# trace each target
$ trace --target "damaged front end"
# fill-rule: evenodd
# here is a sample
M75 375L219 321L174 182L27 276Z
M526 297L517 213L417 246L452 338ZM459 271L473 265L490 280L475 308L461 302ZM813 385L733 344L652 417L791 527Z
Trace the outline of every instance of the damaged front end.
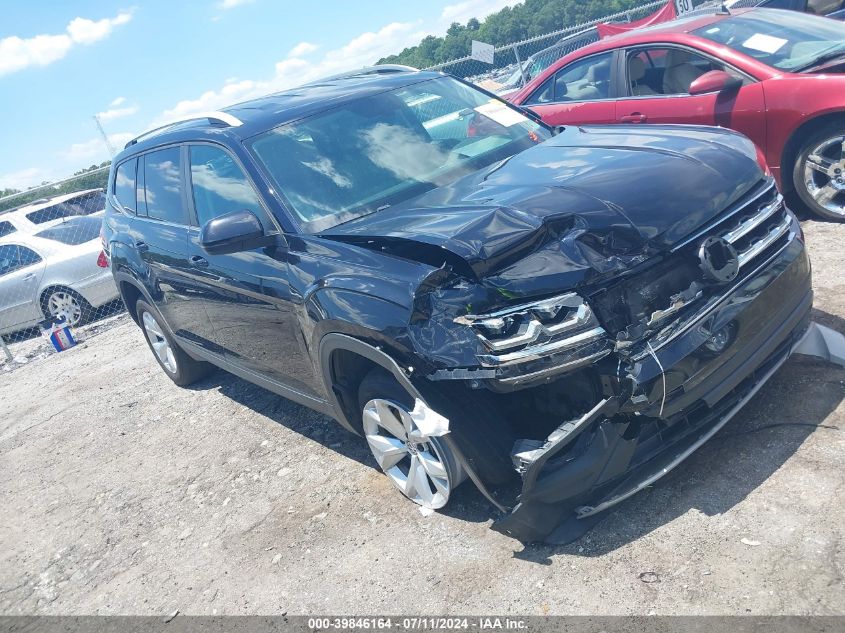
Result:
M494 495L498 505L511 508L493 527L522 541L567 542L580 535L597 515L657 480L701 446L731 418L798 347L808 331L811 305L810 269L800 228L770 181L748 193L723 214L670 249L615 276L537 301L511 301L509 306L486 311L472 310L472 302L489 300L489 288L459 280L426 288L416 336L445 363L435 363L425 378L430 393L441 385L462 386L467 402L498 411L509 420L515 441L509 458L520 481L519 490L507 500L507 492ZM455 306L464 304L464 313L456 315ZM816 333L814 342L829 340Z

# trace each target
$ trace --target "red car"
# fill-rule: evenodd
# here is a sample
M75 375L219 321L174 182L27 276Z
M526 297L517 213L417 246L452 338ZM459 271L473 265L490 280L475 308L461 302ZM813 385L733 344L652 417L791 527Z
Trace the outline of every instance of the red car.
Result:
M793 190L813 212L828 219L845 220L845 24L828 18L772 9L747 9L686 18L608 38L561 58L512 97L511 102L533 109L550 125L631 123L720 125L744 133L758 145L783 191Z

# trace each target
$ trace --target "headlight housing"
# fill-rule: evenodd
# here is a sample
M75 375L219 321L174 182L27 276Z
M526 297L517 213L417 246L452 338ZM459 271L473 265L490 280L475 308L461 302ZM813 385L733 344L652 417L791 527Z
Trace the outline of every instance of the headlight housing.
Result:
M484 315L467 315L456 318L455 322L472 328L486 353L478 354L478 360L483 367L507 368L512 381L521 377L510 370L515 366L532 376L566 370L594 361L610 352L610 346L606 334L586 301L575 293L567 293L546 299L520 305Z

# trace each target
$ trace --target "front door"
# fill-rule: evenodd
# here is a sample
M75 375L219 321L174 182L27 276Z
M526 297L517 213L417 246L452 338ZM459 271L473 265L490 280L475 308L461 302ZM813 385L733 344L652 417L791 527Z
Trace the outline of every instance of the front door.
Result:
M656 45L628 50L626 54L624 91L628 95L616 101L617 123L689 124L720 126L738 131L749 137L761 148L765 150L765 105L762 85L717 60L686 48ZM689 95L690 84L698 77L711 70L722 70L743 80L743 86L736 90L695 95Z
M224 147L208 144L196 144L189 147L190 204L193 209L193 226L189 234L188 250L193 288L204 306L212 328L206 346L241 366L270 378L308 396L324 396L306 348L295 312L296 306L287 277L287 247L275 220L262 203L252 183L236 159ZM236 253L211 255L200 246L201 227L211 220L227 213L249 209L259 218L267 235L278 235L277 244Z

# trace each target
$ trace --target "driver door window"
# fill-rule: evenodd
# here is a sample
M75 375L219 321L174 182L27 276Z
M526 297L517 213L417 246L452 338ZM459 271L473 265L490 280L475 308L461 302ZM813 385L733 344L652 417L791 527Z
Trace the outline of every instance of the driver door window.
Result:
M671 95L686 95L693 81L707 72L714 70L721 70L739 76L725 65L688 50L677 48L648 48L629 52L627 59L627 80L628 94L632 96Z
M612 59L613 52L606 52L573 63L560 70L544 82L527 101L526 105L539 105L547 103L555 103L571 101L586 101L606 99L610 98L610 91Z
M197 218L197 223L201 227L210 220L230 212L248 210L257 216L265 230L273 228L251 183L235 160L223 149L209 145L195 145L190 147L190 169L193 200Z

